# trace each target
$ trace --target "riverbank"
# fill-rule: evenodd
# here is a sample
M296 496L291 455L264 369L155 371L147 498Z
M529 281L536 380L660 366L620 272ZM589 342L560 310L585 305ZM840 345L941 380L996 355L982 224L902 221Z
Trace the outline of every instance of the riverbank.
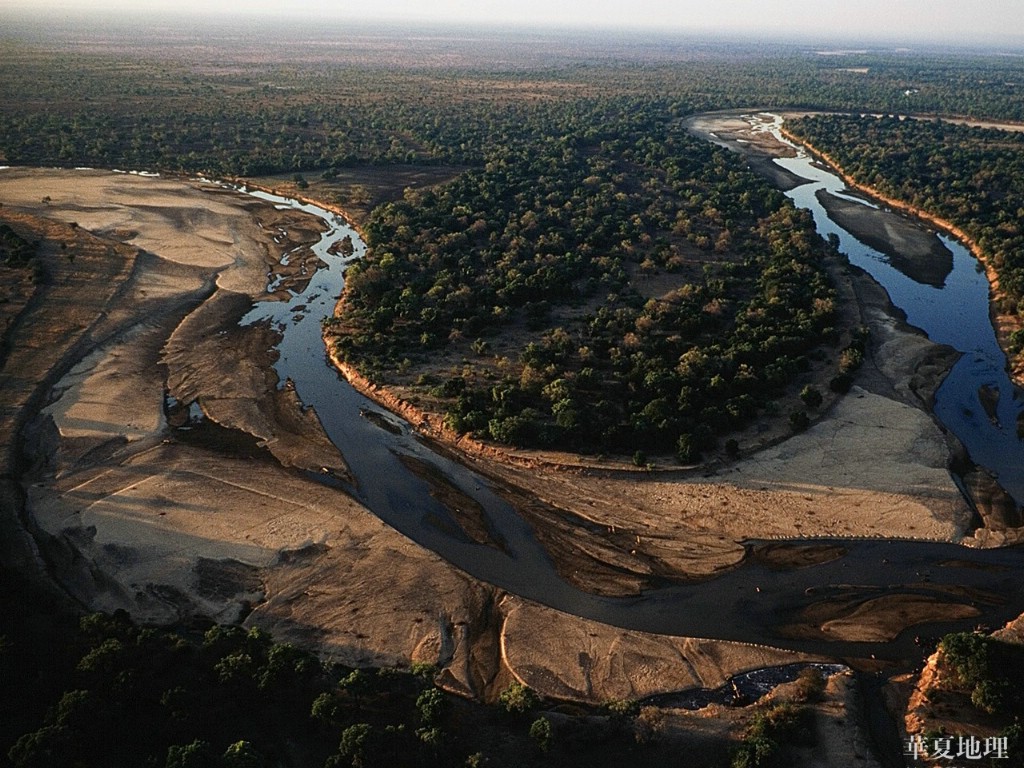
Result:
M833 270L849 325L868 324L873 340L870 356L851 395L838 400L807 433L791 437L787 433L764 441L739 461L708 465L690 472L656 465L655 472L635 468L628 460L596 459L549 452L516 450L477 441L444 428L442 414L425 406L416 390L373 382L332 354L332 361L349 382L385 408L401 414L423 434L451 446L512 484L523 469L530 470L530 489L551 506L610 533L603 540L634 557L646 559L648 570L671 563L670 569L682 578L706 575L739 560L743 550L735 543L747 537L880 536L889 535L958 541L969 528L971 513L947 470L955 448L929 414L930 399L957 354L932 342L905 324L882 290L866 275L834 265ZM742 150L767 161L772 155L795 151L763 132L755 132L737 115L702 117L698 127L725 145L743 140ZM564 563L562 573L573 574L582 562ZM830 510L827 516L818 513L823 504Z
M31 527L32 562L89 610L124 608L142 622L243 621L345 664L437 663L446 689L491 700L514 678L528 683L542 694L594 702L699 687L716 688L738 672L816 657L757 645L633 632L544 607L473 579L386 525L347 495L271 458L267 441L196 412L225 413L247 401L240 388L267 391L267 329L239 333L227 324L241 295L260 296L283 251L296 244L274 242L279 215L311 237L318 229L262 203L207 186L98 173L22 171L0 177L0 213L37 218L53 285L66 292L59 303L52 292L19 319L2 375L31 370L39 401L17 400L4 413L35 425L12 452L28 450L35 466L16 468L28 504L4 509L6 523ZM638 472L526 469L482 457L469 457L491 477L529 494L537 538L560 557L558 567L567 580L598 592L624 593L669 579L708 577L752 557L773 567L794 568L826 560L837 553L791 543L749 554L743 541L751 536L803 536L812 531L956 539L963 503L943 468L948 452L920 400L948 360L891 315L881 294L872 310L879 345L853 394L843 399L813 428L714 478ZM947 606L913 601L911 616L898 597L864 615L852 601L804 617L804 632L831 633L827 639L893 636L914 621L946 617ZM669 712L671 727L700 731L711 717L723 738L740 731L747 710L717 707L698 713ZM839 691L823 705L840 745L856 741L848 692ZM96 242L96 265L117 266L119 276L90 275L74 233ZM174 369L183 372L177 393L196 392L198 408L166 397ZM53 345L60 339L74 347L58 366ZM260 416L277 433L280 410ZM189 357L212 342L203 365ZM307 417L296 425L306 436L315 427ZM852 278L851 290L869 291L871 285ZM101 333L89 320L117 322ZM172 337L176 360L164 361ZM306 466L322 454L312 446ZM195 322L204 316L224 325Z
M1024 354L1009 352L1013 347L1009 341L1013 333L1024 328L1024 322L1017 313L1002 312L1000 307L1007 303L1008 296L1001 290L999 276L987 254L971 236L958 226L929 212L888 196L878 190L857 181L832 156L782 128L781 133L787 139L801 145L813 156L829 166L850 188L885 206L925 222L950 235L965 245L983 267L990 286L989 312L999 345L1006 355L1008 370L1013 381L1019 386L1024 386Z

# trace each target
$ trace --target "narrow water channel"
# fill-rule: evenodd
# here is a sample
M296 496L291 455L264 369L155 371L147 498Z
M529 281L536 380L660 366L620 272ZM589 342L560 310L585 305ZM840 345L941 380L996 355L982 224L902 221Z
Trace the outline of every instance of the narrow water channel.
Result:
M315 409L328 435L348 462L354 481L348 491L382 520L473 576L502 589L569 613L626 628L665 634L752 642L845 658L877 657L906 662L920 658L914 635L923 632L934 636L982 622L996 626L1024 611L1024 583L1015 575L1024 561L1021 549L973 550L950 544L893 540L840 541L844 556L820 565L789 570L776 569L751 561L702 583L666 586L631 598L604 598L578 590L559 576L528 524L469 467L436 453L418 439L412 427L355 391L329 364L321 336L321 320L331 315L342 286L344 268L366 251L356 232L328 210L261 192L250 193L270 202L306 211L327 221L329 229L314 249L324 264L304 290L287 301L258 301L242 322L269 322L282 333L276 367L281 383L290 379L303 403ZM833 602L866 604L898 594L913 599L973 605L979 612L975 619L912 628L893 641L845 642L825 636L797 636L789 628L809 605ZM403 456L421 460L481 505L491 530L504 546L497 548L474 543L464 534L447 509L432 497L428 485L405 465ZM348 258L329 253L331 244L347 236L355 243L355 252ZM375 420L362 417L368 411L378 415Z

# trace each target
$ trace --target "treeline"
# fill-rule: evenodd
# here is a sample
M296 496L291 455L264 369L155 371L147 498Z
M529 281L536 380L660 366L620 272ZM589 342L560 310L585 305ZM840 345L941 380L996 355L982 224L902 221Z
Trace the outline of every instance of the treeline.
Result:
M117 55L62 50L58 53L10 41L0 43L0 152L7 164L112 167L236 176L322 171L362 164L422 163L479 164L492 144L503 144L538 104L592 99L661 98L689 111L757 106L953 114L1004 119L1024 119L1020 63L1013 58L864 54L827 56L796 49L669 45L633 55L624 50L618 57L526 70L513 66L471 67L357 66L295 60L269 61L257 38L250 52L234 50L230 61L192 61L189 53L148 52L144 38L139 46Z
M833 157L853 178L886 194L958 226L978 244L987 262L998 272L1000 289L1006 296L1000 310L1024 315L1024 132L975 127L942 121L842 115L819 115L786 122L792 132ZM1017 349L1024 347L1024 334L1018 332L1012 340Z
M412 669L353 669L321 662L317 657L255 629L214 625L203 633L140 628L122 614L85 616L77 621L58 613L43 621L61 623L59 635L44 634L39 623L18 626L5 619L0 641L0 668L4 682L0 703L0 765L25 768L351 768L663 765L668 747L657 742L658 718L622 701L606 708L573 707L568 715L516 682L507 687L494 707L457 699L434 687L434 667L415 664Z
M384 382L418 377L421 393L440 402L451 429L506 443L626 453L675 453L682 462L695 461L722 436L779 407L778 401L816 360L832 359L835 389L846 387L861 350L829 350L838 339L833 294L821 264L829 249L814 234L811 220L743 168L743 161L686 134L681 119L697 111L750 106L886 111L898 108L1010 118L1019 116L1020 63L1012 59L866 54L825 55L785 48L653 46L644 56L625 53L526 69L509 65L442 67L333 65L329 60L267 60L256 42L249 61L237 48L225 64L146 54L144 45L130 55L55 54L8 42L0 59L0 148L7 163L113 166L232 176L315 172L330 180L340 167L423 163L468 168L446 186L414 191L376 211L365 229L371 248L365 262L352 268L334 343L342 356ZM801 430L823 395L812 387L781 415ZM445 351L465 358L464 370L436 374L436 357Z
M545 121L522 125L514 143L491 147L485 166L433 190L407 193L405 199L377 209L365 231L372 249L347 275L345 302L332 342L342 358L382 375L396 368L430 368L437 351L449 347L472 354L474 374L421 383L449 403L447 421L452 429L511 444L560 446L604 452L676 451L682 461L692 461L720 435L740 427L766 407L809 363L807 356L824 341L836 341L833 291L821 264L828 248L816 235L811 220L727 152L688 135L672 105L650 99L593 103L582 116L578 106L551 111ZM492 369L491 336L525 329L529 339ZM660 289L645 296L636 286L655 273L669 276Z

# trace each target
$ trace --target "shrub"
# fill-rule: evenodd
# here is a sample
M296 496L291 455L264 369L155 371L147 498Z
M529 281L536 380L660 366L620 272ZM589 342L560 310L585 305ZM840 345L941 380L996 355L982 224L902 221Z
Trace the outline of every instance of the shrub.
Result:
M697 446L695 438L692 434L687 433L679 436L676 447L676 458L682 464L691 464L701 460L701 453Z
M814 744L813 722L811 710L804 707L784 703L774 705L757 713L752 719L743 740L733 752L731 768L767 768L784 764L781 760L783 747L787 744Z
M808 407L815 408L821 405L823 401L823 396L817 388L811 385L806 385L800 393L800 398Z
M634 736L636 741L641 744L649 743L657 739L664 730L665 718L663 711L655 706L643 706L634 720Z
M422 692L418 697L416 701L416 706L423 724L427 726L431 726L435 724L443 711L446 701L443 694L437 688L431 688Z
M499 702L505 711L511 714L523 714L540 704L537 696L530 688L518 681L513 681L499 696Z
M822 697L824 693L826 685L826 679L819 669L812 667L807 667L800 672L797 679L797 684L795 694L798 701L807 702L819 701Z
M730 768L763 768L773 765L780 748L779 744L774 740L763 736L747 737L734 751Z
M550 721L545 717L540 717L531 724L529 731L530 737L534 740L543 752L547 752L550 747L552 739L552 726Z
M990 673L990 645L991 641L988 637L975 633L963 632L946 635L940 642L939 648L943 655L943 660L952 668L959 683L968 687L972 687L988 677Z

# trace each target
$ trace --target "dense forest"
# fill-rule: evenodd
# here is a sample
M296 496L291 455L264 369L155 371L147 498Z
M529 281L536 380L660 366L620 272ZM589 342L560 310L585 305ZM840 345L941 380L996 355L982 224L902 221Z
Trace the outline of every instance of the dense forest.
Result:
M342 28L319 31L331 55L310 53L311 29L273 29L274 40L236 38L214 27L218 48L186 36L174 46L158 32L150 38L112 23L100 32L71 31L60 51L10 38L0 40L0 159L9 164L112 167L230 176L322 171L354 165L423 162L481 165L490 149L516 140L522 128L556 104L569 115L580 105L574 121L560 127L582 134L595 129L593 101L604 102L607 112L662 101L675 114L754 106L947 115L1024 121L1019 60L1014 57L873 52L826 55L800 46L730 45L680 39L558 38L543 43L531 38L523 61L508 59L509 40L502 36L476 44L453 35L440 41L441 50L420 50L415 39L406 40L402 54L388 47L385 59L377 42L387 31L362 39Z
M902 119L892 116L815 115L787 122L792 132L835 159L852 178L898 200L959 226L979 246L985 261L998 273L1000 291L1005 295L998 309L1009 314L1024 315L1024 133L959 124L943 120ZM1016 352L1024 346L1024 332L1017 331L1011 340Z
M670 106L656 102L615 104L598 101L576 129L580 106L548 109L544 120L522 126L515 146L491 146L484 168L465 172L456 181L379 208L366 227L371 253L348 273L344 306L331 341L344 358L381 376L393 368L429 366L435 350L454 346L473 361L464 373L422 383L449 400L448 426L505 443L565 446L604 452L677 451L682 461L695 461L700 451L762 410L809 363L804 357L824 340L836 341L833 292L822 267L826 246L815 234L810 219L743 166L741 159L690 136ZM497 357L487 338L513 333L523 342ZM643 275L664 274L655 291L643 290Z

